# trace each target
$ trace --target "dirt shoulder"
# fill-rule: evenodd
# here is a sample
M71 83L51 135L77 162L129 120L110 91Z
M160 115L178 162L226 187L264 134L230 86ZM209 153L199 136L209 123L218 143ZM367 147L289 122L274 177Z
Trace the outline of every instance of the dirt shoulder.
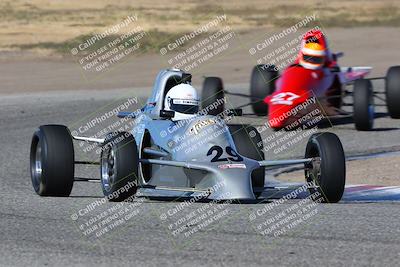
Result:
M323 1L315 0L298 1L294 0L276 1L254 0L250 1L232 0L213 1L209 0L198 1L156 0L149 1L143 0L127 0L115 1L105 0L87 1L75 0L65 1L43 0L14 0L0 2L0 51L24 49L63 50L63 45L68 45L72 40L88 34L99 33L133 15L138 17L135 23L140 25L146 31L154 31L171 34L191 32L198 27L205 24L216 16L226 14L229 25L237 30L245 30L270 27L290 27L307 16L318 15L313 25L323 25L327 27L391 26L400 26L400 8L394 0L383 0L379 1L367 0L350 1L340 0ZM160 34L153 44L158 45L166 35Z

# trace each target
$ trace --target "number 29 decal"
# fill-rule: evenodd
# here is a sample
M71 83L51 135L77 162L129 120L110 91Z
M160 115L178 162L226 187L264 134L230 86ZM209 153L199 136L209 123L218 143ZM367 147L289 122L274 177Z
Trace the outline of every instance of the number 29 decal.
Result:
M243 158L234 150L229 146L226 147L226 153L231 157L225 157L221 158L224 152L222 147L216 145L212 147L211 147L207 153L207 156L213 155L213 152L216 151L216 152L215 156L211 159L211 162L223 162L228 161L239 162L243 161Z

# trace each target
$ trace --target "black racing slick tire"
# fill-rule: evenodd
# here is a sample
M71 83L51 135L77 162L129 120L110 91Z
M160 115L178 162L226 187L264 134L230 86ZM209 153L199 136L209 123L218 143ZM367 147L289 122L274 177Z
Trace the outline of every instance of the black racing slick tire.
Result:
M138 174L139 156L137 146L134 138L130 133L122 132L111 133L106 136L105 141L101 149L100 171L101 177L101 184L104 195L111 201L117 202L122 201L132 196L136 193L138 185Z
M386 76L386 82L385 86L386 96L386 100L388 112L391 118L398 119L400 119L400 66L393 66L389 68L389 69Z
M206 111L206 114L216 116L223 112L225 107L225 97L222 78L216 77L206 77L203 83L202 92L202 98L201 105L203 110Z
M374 98L372 84L370 80L364 79L360 79L355 81L354 86L354 110L353 115L356 129L362 131L367 131L373 129L374 115Z
M276 70L274 66L262 65L258 65L253 68L251 76L250 86L251 104L253 111L257 116L264 116L268 114L268 105L263 101L265 97L272 94L275 90L275 83L277 78L279 74L277 70Z
M74 178L74 152L73 141L70 132L66 126L60 125L42 125L34 134L32 138L30 153L30 167L32 184L36 193L41 196L49 196L66 197L70 195L73 186Z
M262 138L257 129L252 126L246 125L235 124L231 125L228 125L230 132L232 135L234 142L239 154L245 157L259 161L264 160L263 145ZM265 167L261 167L254 170L251 175L253 192L257 199L263 191L264 187L265 179Z
M339 138L335 134L327 132L313 134L309 139L306 147L305 158L316 158L310 163L305 164L305 171L306 183L315 184L316 187L308 187L313 200L316 201L328 203L336 203L341 200L344 192L346 176L345 157L342 145Z

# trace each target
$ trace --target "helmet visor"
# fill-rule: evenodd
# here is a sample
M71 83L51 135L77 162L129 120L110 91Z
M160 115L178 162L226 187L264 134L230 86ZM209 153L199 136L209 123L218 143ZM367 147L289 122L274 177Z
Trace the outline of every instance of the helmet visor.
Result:
M317 56L305 55L304 53L303 57L303 61L309 63L317 65L323 65L325 60L325 57L323 56Z
M186 114L193 114L198 113L199 109L199 101L195 100L177 99L171 99L170 106L171 110L181 113Z

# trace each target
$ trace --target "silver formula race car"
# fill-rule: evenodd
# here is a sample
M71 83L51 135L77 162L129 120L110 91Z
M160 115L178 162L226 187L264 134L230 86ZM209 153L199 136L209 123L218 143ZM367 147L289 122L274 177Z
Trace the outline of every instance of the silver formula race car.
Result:
M338 202L343 194L345 182L345 158L340 139L332 133L317 133L311 136L307 144L304 158L285 160L264 160L263 141L255 128L249 125L227 124L232 113L226 112L217 116L207 115L207 111L201 110L196 116L187 120L173 121L174 112L164 110L164 99L169 89L178 84L191 82L191 75L180 70L161 70L156 78L153 90L144 107L136 111L119 113L118 117L134 122L130 132L113 132L100 139L89 137L73 136L68 128L62 125L41 125L34 134L31 142L30 163L31 177L34 190L41 196L70 196L74 181L91 181L92 179L76 178L74 174L75 164L94 164L89 162L75 160L73 141L77 140L97 143L101 148L100 160L96 163L100 165L100 183L104 194L110 201L122 201L138 192L147 193L152 196L201 197L205 199L222 199L248 200L259 198L264 190L272 187L265 183L265 169L297 164L304 164L306 182L311 193L319 192L325 202Z

